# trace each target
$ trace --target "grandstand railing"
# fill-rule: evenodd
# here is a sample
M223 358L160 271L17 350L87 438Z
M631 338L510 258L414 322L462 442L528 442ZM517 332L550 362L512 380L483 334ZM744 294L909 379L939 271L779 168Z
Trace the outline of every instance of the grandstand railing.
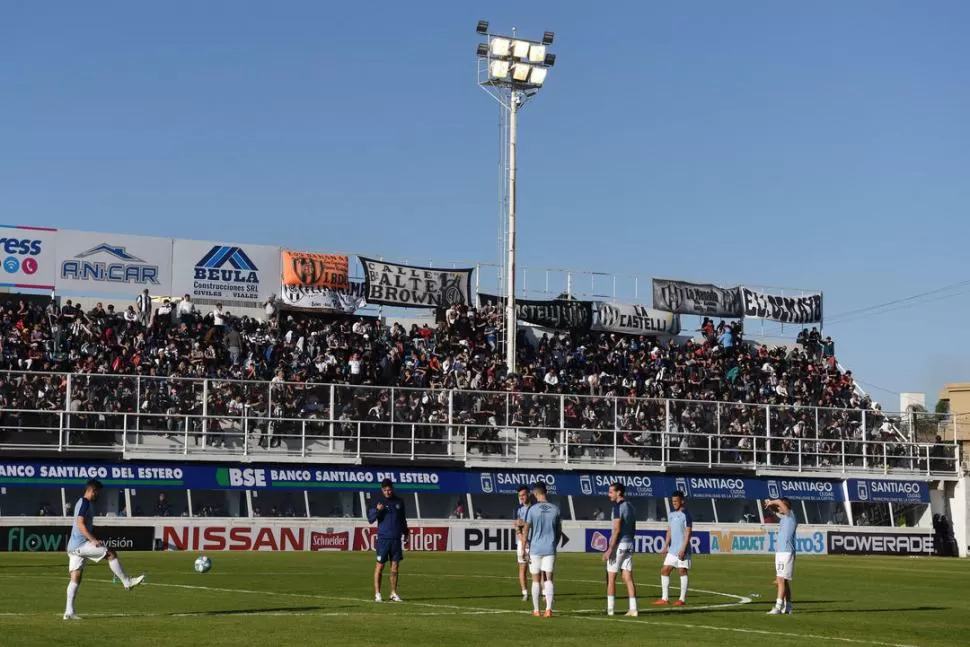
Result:
M604 469L659 470L675 467L781 472L887 474L954 477L962 470L957 444L901 440L893 430L907 415L857 409L838 409L630 397L406 388L337 384L262 382L98 374L1 373L0 378L8 388L8 408L0 409L0 449L5 453L112 455L141 459L246 460L351 463L378 458L400 461L453 461L471 465L515 465L519 467L600 467ZM933 428L939 422L927 413L914 423Z

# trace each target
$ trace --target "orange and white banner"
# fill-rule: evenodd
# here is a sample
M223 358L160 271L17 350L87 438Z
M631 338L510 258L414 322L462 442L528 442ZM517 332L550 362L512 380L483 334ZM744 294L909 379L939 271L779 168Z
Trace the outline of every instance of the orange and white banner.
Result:
M281 259L284 286L327 288L337 290L347 290L349 286L349 261L347 255L335 255L288 251L283 251Z

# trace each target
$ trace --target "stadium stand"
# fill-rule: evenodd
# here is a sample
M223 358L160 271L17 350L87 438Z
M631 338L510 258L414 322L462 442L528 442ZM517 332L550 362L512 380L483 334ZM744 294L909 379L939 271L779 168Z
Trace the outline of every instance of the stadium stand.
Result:
M65 427L72 446L183 453L175 444L192 442L192 451L239 453L262 450L307 454L450 456L461 444L466 455L498 459L748 465L752 464L833 469L848 465L926 471L929 454L917 445L900 440L882 412L855 388L852 372L839 370L832 341L806 329L794 345L771 348L744 340L742 323L705 320L696 338L661 339L598 333L545 332L532 341L520 331L520 374L508 375L501 353L501 312L454 307L442 313L438 325L384 326L379 319L280 313L270 306L266 320L235 316L218 305L204 314L187 299L163 302L144 326L132 306L97 305L86 312L69 299L61 306L13 300L2 303L2 338L0 443L39 446L66 442L54 432ZM114 432L134 428L139 432L135 441Z

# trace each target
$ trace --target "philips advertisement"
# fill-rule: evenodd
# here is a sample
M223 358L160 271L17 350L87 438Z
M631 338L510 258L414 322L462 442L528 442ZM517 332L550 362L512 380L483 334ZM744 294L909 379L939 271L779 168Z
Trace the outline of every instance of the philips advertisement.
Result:
M187 293L194 300L206 303L222 302L226 307L258 307L279 290L281 271L281 248L262 245L242 245L227 243L175 239L173 249L173 267L172 290L177 297Z
M60 230L58 239L57 274L55 282L57 290L103 294L116 294L133 298L147 288L151 294L172 295L172 268L173 240L166 238L97 233L80 231Z
M56 229L20 226L0 225L0 256L3 270L0 274L0 287L12 288L52 290L55 286L56 268L56 242L58 234Z

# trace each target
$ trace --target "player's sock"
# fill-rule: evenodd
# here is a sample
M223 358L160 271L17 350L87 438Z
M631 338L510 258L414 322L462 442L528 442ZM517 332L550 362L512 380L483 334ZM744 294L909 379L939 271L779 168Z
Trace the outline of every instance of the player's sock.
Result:
M616 599L615 595L607 595L607 611L615 611L615 599Z
M662 590L662 600L669 600L670 577L668 576L661 576Z
M632 611L636 611L638 610L637 605L637 598L635 597L630 597L629 600L629 609Z
M72 580L68 585L67 590L67 599L65 615L75 615L75 608L74 604L79 586L80 585Z
M686 601L686 597L688 589L688 576L685 575L680 577L680 601Z
M776 608L781 609L785 608L784 607L784 600L780 598L779 598L777 599L776 600Z
M554 582L547 580L544 586L544 593L546 604L546 610L550 612L553 608L554 588Z
M533 582L532 587L532 598L534 610L536 612L538 612L540 607L539 603L539 599L541 587L538 582Z
M123 585L127 587L129 583L129 579L124 570L118 558L116 558L109 561L109 568L120 581Z

